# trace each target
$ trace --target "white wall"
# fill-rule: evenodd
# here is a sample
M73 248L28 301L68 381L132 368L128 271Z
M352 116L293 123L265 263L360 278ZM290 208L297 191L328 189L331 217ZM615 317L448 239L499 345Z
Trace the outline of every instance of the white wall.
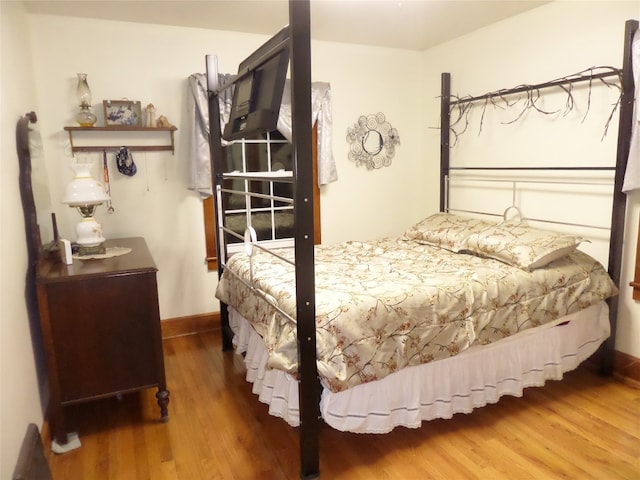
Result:
M419 63L420 55L415 52L321 42L313 42L312 47L312 73L314 79L330 81L332 85L334 152L338 168L339 181L322 188L322 243L331 243L351 239L367 239L397 235L413 223L416 216L421 219L437 207L437 195L431 198L424 186L429 164L423 160L427 143L424 134L428 127L435 127L438 123L428 124L420 107L424 101L424 70ZM354 126L359 116L383 112L390 124L399 131L400 144L390 166L375 170L358 167L348 160L349 146L346 140L347 129Z
M161 314L163 319L215 311L219 307L213 297L216 279L204 266L204 245L199 198L186 189L186 78L190 73L204 71L204 54L219 53L222 72L233 72L240 60L267 38L226 32L24 14L19 2L2 2L2 132L0 254L1 265L0 370L1 459L0 478L9 478L27 422L42 423L38 382L23 291L26 262L22 215L19 209L14 132L16 118L32 108L38 113L52 188L52 204L56 207L62 235L71 237L75 214L57 203L70 176L64 126L71 125L76 103L74 92L77 72L88 72L95 105L106 99L128 98L152 103L178 127L176 156L162 153L136 154L140 174L130 179L118 175L110 158L114 215L99 214L108 237L145 236L158 265ZM411 223L438 209L439 130L440 72L452 71L456 91L478 93L525 82L542 81L598 64L621 65L623 20L639 16L636 2L561 2L550 4L422 53L320 42L312 42L312 78L332 83L334 118L334 148L340 181L322 189L323 239L327 244L351 238L371 238L399 233ZM401 144L391 167L373 171L357 168L347 160L346 130L362 115L382 111L400 134ZM630 291L623 286L617 349L640 358L640 306L631 300ZM640 192L630 195L622 286L629 282L635 253L635 237L640 208Z
M165 114L177 127L175 157L168 153L133 153L139 172L135 177L124 177L115 170L113 154L109 155L111 190L115 213L107 215L101 206L98 215L107 237L144 236L157 263L161 315L163 319L215 311L219 308L213 294L217 280L215 273L208 273L204 263L205 250L200 197L187 190L186 78L193 72L204 72L204 57L210 53L218 54L220 71L235 72L240 61L268 37L245 34L140 24L34 15L32 33L42 133L52 187L52 202L57 213L61 236L72 237L76 213L58 203L71 176L65 125L74 125L76 72L87 72L94 105L105 99L127 98L155 104L158 114ZM368 238L395 234L410 221L407 211L397 212L401 205L415 205L422 175L415 172L425 169L421 161L424 143L420 124L413 121L420 98L421 71L417 52L315 42L312 46L312 80L332 82L334 147L340 181L322 189L323 239L325 243L354 238ZM346 130L361 115L383 111L391 124L398 129L402 143L391 167L374 171L358 168L347 160ZM100 164L102 154L81 154Z
M27 269L27 255L24 226L18 182L18 165L15 138L16 121L27 112L36 109L34 77L32 67L28 18L20 2L0 2L1 28L1 76L0 95L2 99L0 157L0 383L0 478L7 479L11 476L28 423L34 423L40 427L43 419L29 320L25 300L25 277Z
M435 123L439 115L439 104L435 97L440 93L440 72L450 72L452 76L452 94L474 95L527 83L538 83L571 74L593 66L622 66L624 23L627 19L639 19L640 13L637 2L593 2L561 1L551 3L459 38L425 52L423 61L427 70L427 116ZM607 104L599 110L592 106L584 125L579 122L586 109L586 97L576 94L576 109L570 117L538 122L531 113L511 131L524 130L521 134L529 141L521 151L505 142L507 126L497 126L501 132L485 128L478 137L477 129L466 132L460 148L466 156L474 155L497 162L512 155L529 156L556 164L577 158L582 164L615 165L617 134L617 114L605 141L599 142L602 128L609 113ZM640 304L633 302L631 288L626 285L632 280L640 205L640 193L628 197L628 204L616 349L640 358ZM439 155L436 134L432 133L426 156L436 176ZM559 135L553 132L571 123L575 126ZM575 135L568 146L565 137L570 134ZM523 129L523 125L537 123L535 128ZM556 205L544 205L548 209L558 209ZM540 124L549 121L548 126Z

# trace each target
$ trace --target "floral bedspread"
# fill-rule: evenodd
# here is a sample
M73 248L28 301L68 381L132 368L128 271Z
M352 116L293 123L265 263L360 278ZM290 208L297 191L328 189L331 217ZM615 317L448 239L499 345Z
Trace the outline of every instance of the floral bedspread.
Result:
M325 387L335 392L381 378L407 366L417 365L457 354L475 343L487 343L545 323L585 308L617 293L616 287L600 264L585 253L577 251L541 269L527 272L494 260L449 251L400 239L388 238L369 242L352 241L330 246L316 246L315 255L317 351L318 372ZM234 254L227 262L227 270L232 270L247 281L252 278L256 288L263 292L269 302L255 294L242 282L225 270L215 294L221 301L235 308L254 325L257 332L264 338L269 355L268 367L280 369L295 375L297 370L296 324L271 306L271 301L292 317L296 318L294 275L294 266L257 249L251 260L243 253ZM282 257L294 259L293 248L276 250Z

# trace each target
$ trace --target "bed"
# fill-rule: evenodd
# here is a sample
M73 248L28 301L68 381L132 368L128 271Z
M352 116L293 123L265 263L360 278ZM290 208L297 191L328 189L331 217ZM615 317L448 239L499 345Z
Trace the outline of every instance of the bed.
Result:
M223 327L223 348L244 354L248 378L260 400L269 404L269 412L300 428L300 478L315 478L319 475L318 436L322 421L334 428L353 432L384 433L398 426L417 428L426 420L444 418L498 401L501 395L520 395L525 387L542 385L547 379L558 379L599 350L604 374L611 372L624 220L624 199L620 189L629 147L633 84L628 58L637 20L626 23L624 66L606 74L621 78L622 88L617 164L609 168L614 176L608 269L578 248L585 238L532 226L523 221L516 205L505 205L504 219L487 219L475 212L455 212L450 206L450 181L456 170L449 165L451 111L461 100L451 96L449 74L442 75L441 172L441 209L394 238L314 246L311 161L309 3L290 2L290 36L287 42L291 57L294 168L291 176L261 178L269 182L294 182L294 247L271 249L259 243L248 219L243 249L231 255L226 249L225 236L236 233L224 224L224 170L216 162L223 157L218 115L210 115L212 169L216 195L220 279L216 295L220 298ZM218 89L211 88L209 112L216 112ZM594 77L591 73L567 81L580 83ZM508 178L515 192L523 180ZM262 179L255 174L247 174L248 184ZM535 91L558 84L534 86ZM515 169L536 170L531 165ZM505 181L499 176L488 181Z
M519 395L526 386L543 384L546 378L560 379L563 373L591 355L610 333L606 306L602 301L616 294L616 288L601 264L578 250L531 272L492 259L424 244L408 236L364 242L352 241L336 245L320 245L315 248L317 369L323 389L321 408L324 421L336 429L362 433L385 433L398 426L419 427L421 420L444 417L495 401L504 392ZM231 256L218 286L217 297L232 308L232 325L236 350L247 353L246 361L257 393L271 406L271 412L298 426L296 390L286 401L282 401L295 385L298 370L295 313L294 271L291 247L248 255L241 253ZM510 360L501 365L495 350L477 365L492 365L486 370L498 376L484 382L480 391L476 380L488 377L483 368L425 381L434 365L474 348L490 345L508 337L529 339L532 329L546 330L568 321L568 316L589 325L556 350L549 350L541 372L536 366L536 349L530 358L520 346L504 352ZM452 224L460 217L452 214L434 214L421 223ZM348 408L352 394L366 400L353 402L358 408L356 413ZM451 394L470 401L452 405ZM403 393L393 399L385 390ZM441 394L444 384L452 388L446 395ZM407 369L413 381L401 379Z

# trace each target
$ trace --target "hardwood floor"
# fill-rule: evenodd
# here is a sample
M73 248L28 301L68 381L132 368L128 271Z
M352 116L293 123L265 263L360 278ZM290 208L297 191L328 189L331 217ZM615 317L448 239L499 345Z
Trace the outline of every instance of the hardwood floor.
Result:
M584 367L568 374L562 382L549 382L545 387L527 389L523 398L503 397L498 403L452 419L427 422L419 429L399 428L386 435L369 435L342 433L325 426L320 437L321 479L447 479L640 479L640 390L611 379L601 378ZM297 430L267 413L267 408L251 392L251 385L244 381L244 367L238 355L221 352L219 331L164 340L167 381L171 392L170 421L161 424L153 390L69 408L69 423L78 432L83 447L62 455L47 453L53 476L56 480L84 480L95 479L140 480L299 479ZM45 428L43 440L48 447L48 433Z

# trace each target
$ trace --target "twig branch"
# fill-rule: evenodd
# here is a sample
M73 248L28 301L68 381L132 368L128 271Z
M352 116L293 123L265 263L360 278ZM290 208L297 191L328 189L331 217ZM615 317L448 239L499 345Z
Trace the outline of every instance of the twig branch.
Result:
M486 112L488 107L499 108L504 110L513 107L523 98L519 95L514 102L509 100L512 95L524 93L526 99L521 111L513 120L501 123L506 124L513 124L520 120L526 112L532 109L544 115L554 115L562 111L562 116L566 116L576 107L573 89L574 83L588 81L587 107L581 123L585 121L591 106L591 98L594 80L598 80L609 88L617 88L619 93L618 99L614 104L606 123L602 139L606 136L611 121L620 104L622 95L621 78L621 70L613 67L605 66L587 68L586 69L571 75L559 78L543 84L531 85L520 85L511 89L502 89L477 97L468 96L462 97L451 95L451 109L457 113L457 119L449 125L455 141L451 146L456 144L460 135L467 131L470 123L470 113L474 104L482 100L481 112L478 135L482 132ZM541 88L558 87L566 93L565 108L552 111L547 111L540 106ZM613 76L617 77L617 83L608 79Z

